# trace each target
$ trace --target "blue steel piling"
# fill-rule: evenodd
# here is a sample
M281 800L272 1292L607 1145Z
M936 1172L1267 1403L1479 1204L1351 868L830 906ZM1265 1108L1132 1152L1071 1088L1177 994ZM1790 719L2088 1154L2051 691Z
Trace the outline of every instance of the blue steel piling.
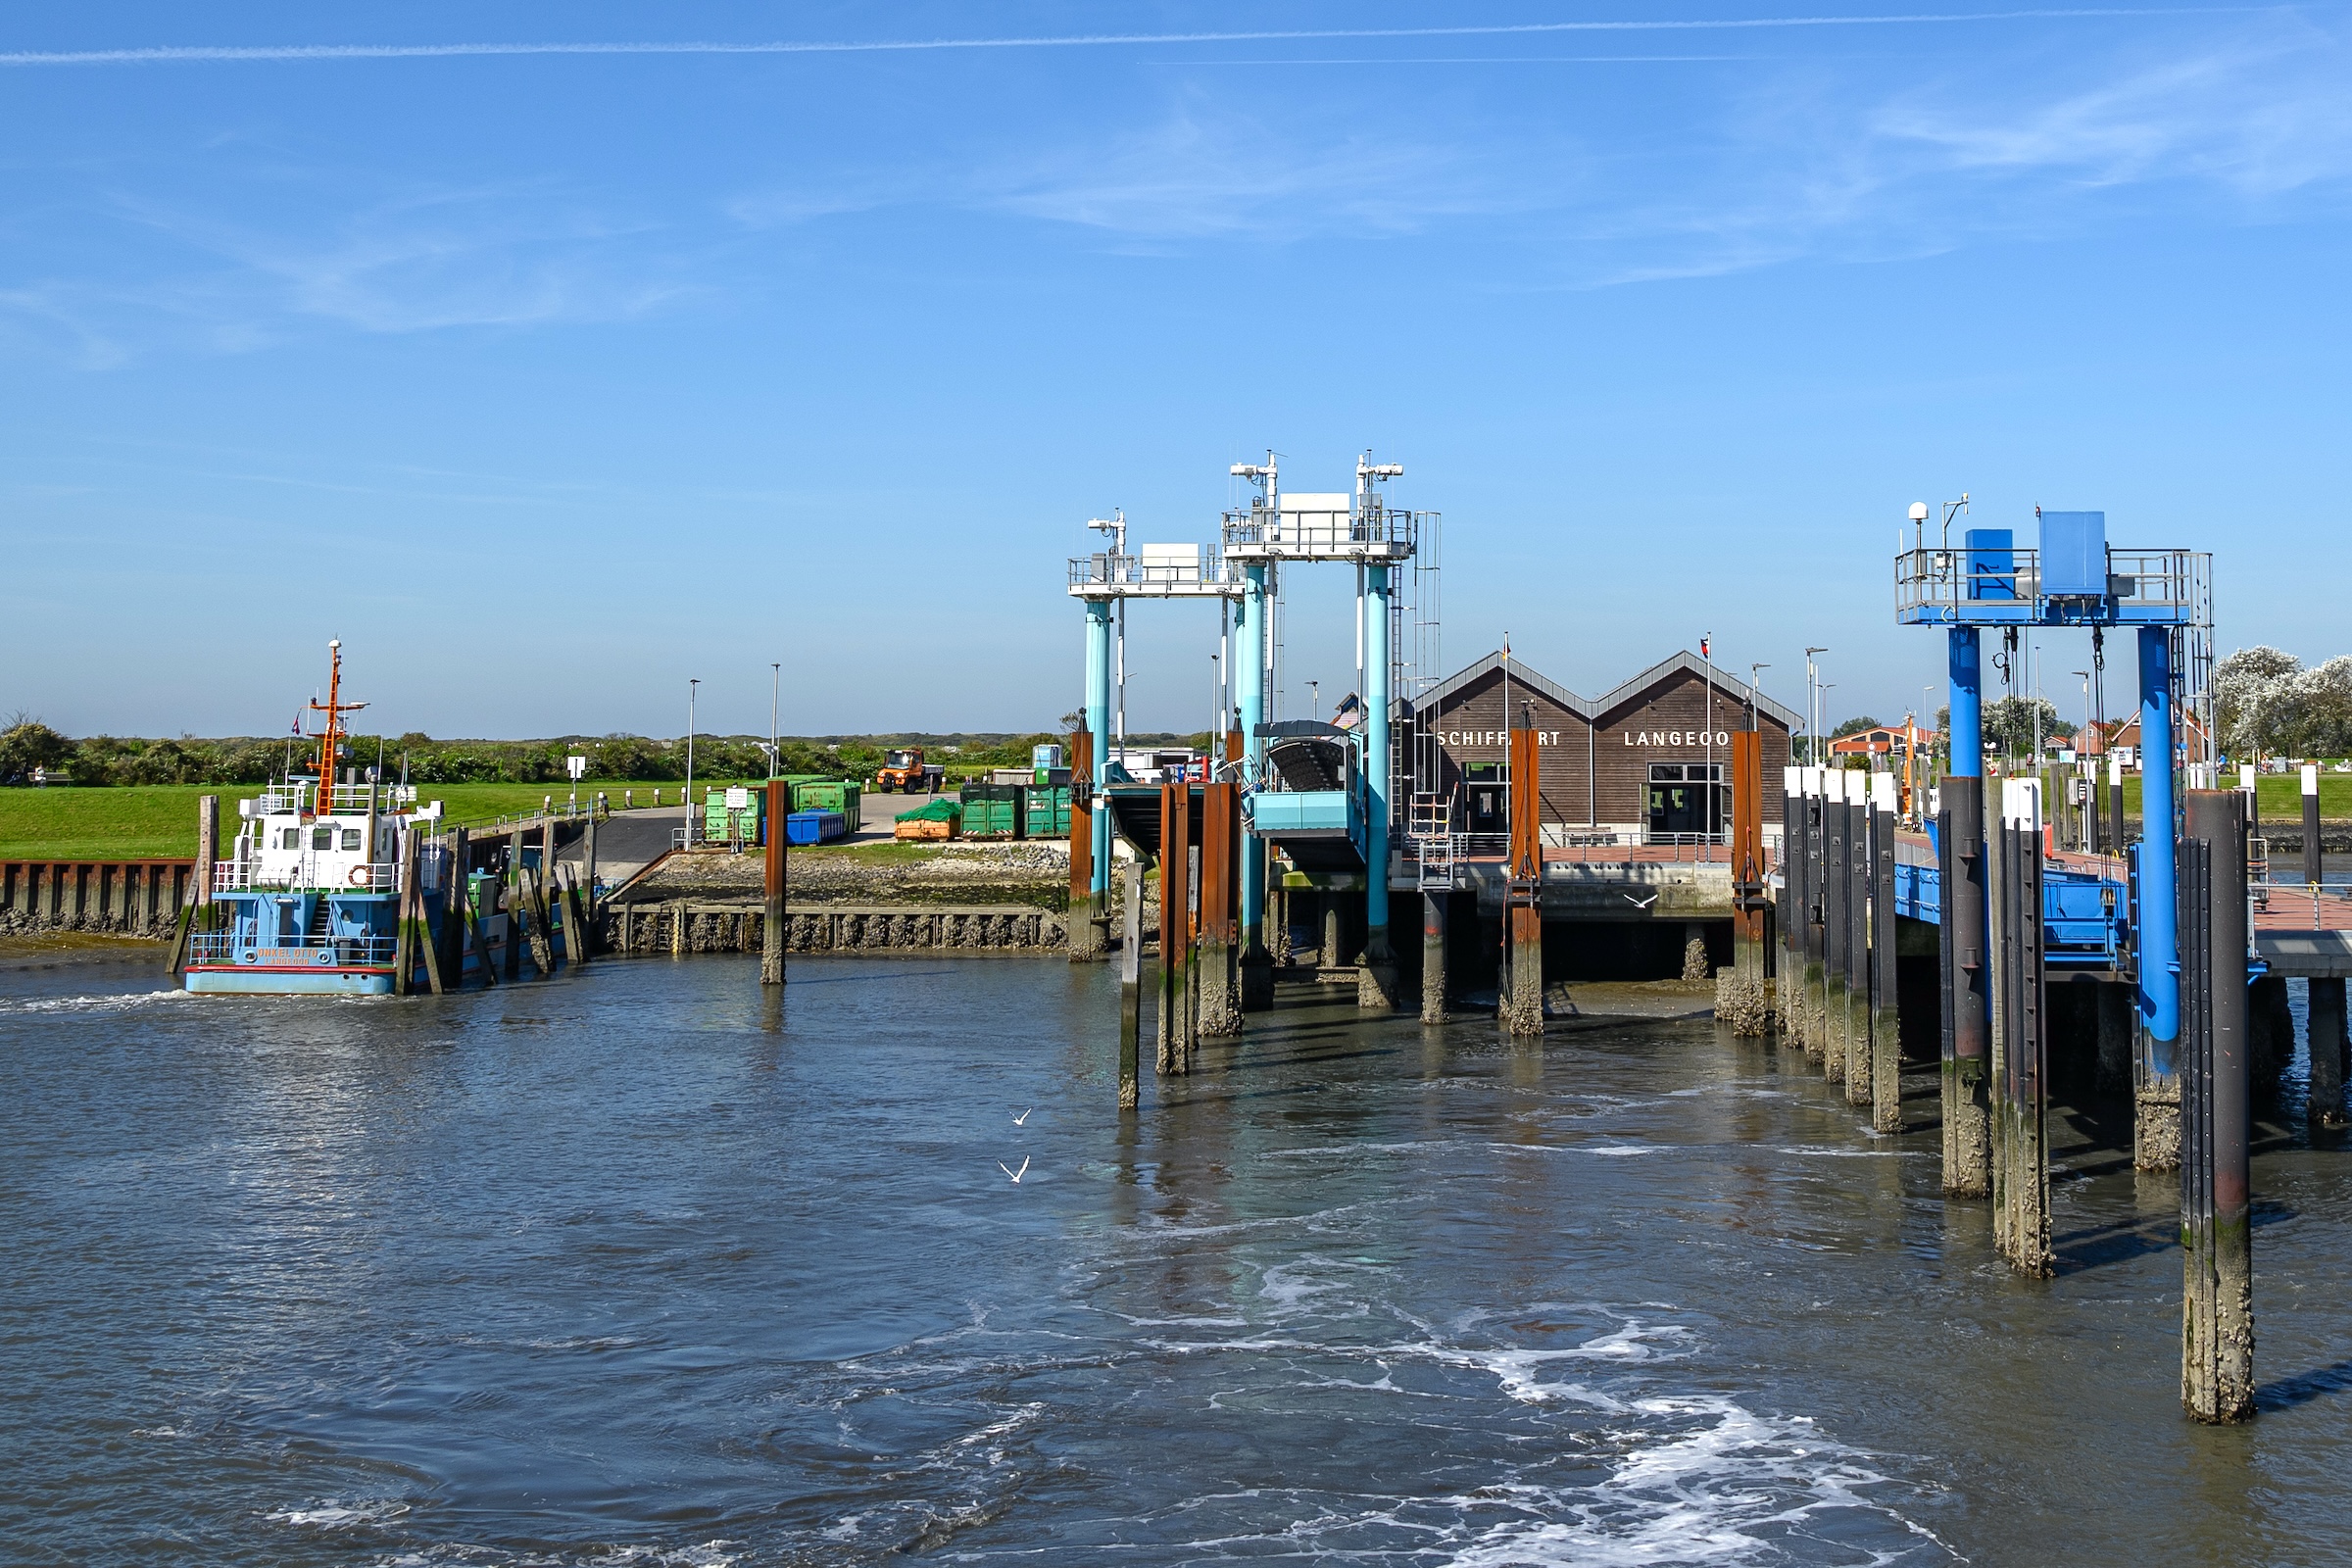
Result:
M1942 1066L1943 1184L1947 1195L1988 1197L1992 1188L1988 1089L1989 1034L1984 766L1980 633L1975 626L1958 625L1948 629L1949 758L1941 789L1944 830L1952 839L1942 858L1949 870L1941 882L1940 937L1947 948L1952 1026Z
M1266 743L1258 728L1264 721L1269 564L1253 560L1245 566L1246 592L1236 609L1232 664L1239 723L1245 740L1249 777L1252 782L1262 779ZM1241 909L1240 1006L1244 1012L1268 1010L1273 1004L1272 956L1266 941L1267 846L1257 834L1244 831L1241 843L1240 906Z
M2173 762L2175 742L2169 629L2145 625L2137 631L2140 697L2142 818L2136 908L2138 1011L2142 1030L2135 1074L2134 1164L2142 1170L2167 1170L2179 1166L2180 1101L2174 1054L2180 1031L2177 927L2176 817Z
M1394 1005L1396 972L1390 937L1390 841L1393 778L1391 720L1391 566L1367 564L1362 604L1365 681L1363 708L1365 718L1364 777L1366 829L1366 944L1358 974L1358 1004L1365 1009L1386 1010Z

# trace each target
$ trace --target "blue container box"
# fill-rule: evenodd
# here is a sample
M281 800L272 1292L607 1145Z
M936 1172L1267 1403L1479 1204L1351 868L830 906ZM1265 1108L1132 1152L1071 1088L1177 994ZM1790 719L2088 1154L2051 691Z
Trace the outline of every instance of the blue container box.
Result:
M2102 597L2108 592L2108 577L2104 512L2045 512L2040 515L2039 591L2044 596L2075 597Z
M845 837L847 833L846 818L843 812L826 810L804 810L790 813L786 819L786 843L793 845L813 845Z

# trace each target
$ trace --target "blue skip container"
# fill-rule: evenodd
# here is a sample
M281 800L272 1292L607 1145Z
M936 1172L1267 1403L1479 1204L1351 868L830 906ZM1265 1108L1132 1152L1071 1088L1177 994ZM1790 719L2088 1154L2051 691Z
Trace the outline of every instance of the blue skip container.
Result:
M813 845L847 837L846 815L842 812L829 810L804 810L790 813L786 818L786 842L791 845Z

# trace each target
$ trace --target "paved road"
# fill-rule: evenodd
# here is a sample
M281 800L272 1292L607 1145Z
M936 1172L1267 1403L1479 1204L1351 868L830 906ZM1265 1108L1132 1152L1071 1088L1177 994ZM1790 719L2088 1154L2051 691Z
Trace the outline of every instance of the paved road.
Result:
M599 876L607 887L616 886L674 846L677 831L685 824L685 808L674 804L662 807L615 810L598 826ZM892 840L896 816L943 796L865 793L861 797L861 823L849 842L884 842ZM573 844L564 848L562 858L578 863L582 851Z

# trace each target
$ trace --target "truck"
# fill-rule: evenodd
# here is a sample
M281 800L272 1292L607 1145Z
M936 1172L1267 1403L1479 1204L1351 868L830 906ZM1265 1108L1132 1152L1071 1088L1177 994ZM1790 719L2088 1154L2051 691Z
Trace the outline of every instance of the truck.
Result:
M885 753L883 764L876 774L875 787L880 794L893 792L936 794L944 784L945 765L926 764L922 748L892 749Z

